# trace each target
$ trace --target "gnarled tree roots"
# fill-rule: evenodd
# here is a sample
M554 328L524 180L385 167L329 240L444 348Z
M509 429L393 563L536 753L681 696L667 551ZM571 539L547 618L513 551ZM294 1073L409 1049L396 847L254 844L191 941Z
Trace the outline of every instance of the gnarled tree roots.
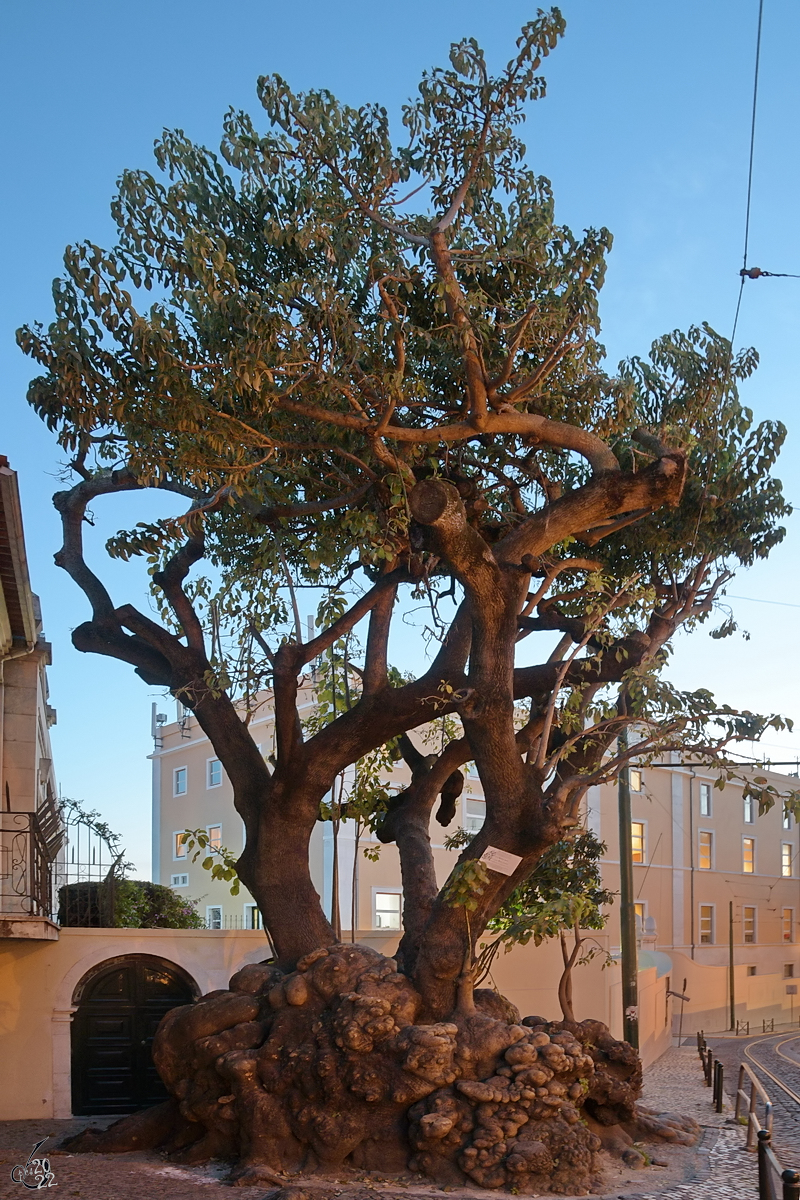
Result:
M340 1172L348 1167L390 1174L411 1170L444 1185L467 1184L525 1192L581 1193L589 1188L598 1168L594 1157L609 1133L630 1145L636 1132L691 1144L698 1135L693 1123L634 1110L641 1087L641 1065L631 1046L613 1039L602 1022L548 1023L534 1016L523 1019L493 992L475 992L476 1012L433 1024L417 1024L423 1001L408 979L397 972L395 963L368 947L339 945L308 954L289 975L266 963L246 966L230 979L230 990L212 993L165 1016L153 1045L154 1060L173 1101L122 1120L105 1132L87 1131L70 1141L70 1150L123 1150L161 1145L177 1160L194 1164L213 1158L234 1160L234 1183L285 1185L296 1172Z

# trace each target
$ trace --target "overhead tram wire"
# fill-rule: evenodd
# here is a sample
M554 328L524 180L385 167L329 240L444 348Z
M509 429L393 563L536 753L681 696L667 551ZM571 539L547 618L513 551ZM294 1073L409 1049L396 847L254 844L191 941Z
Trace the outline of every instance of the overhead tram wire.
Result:
M731 335L729 343L723 390L730 379L735 340L741 308L744 286L747 279L754 280L763 277L779 277L800 278L800 275L766 271L758 267L748 267L748 259L751 219L756 125L757 115L764 0L759 0L758 11L751 116L744 237L742 267L739 272L740 280ZM694 551L706 502L713 465L719 448L717 443L709 460L707 476L703 488L692 545Z
M764 0L759 0L751 118L746 205L743 256L743 264L740 273L740 282L730 342L728 368L729 373L733 354L733 350L740 312L745 280L749 278L747 262L748 258L752 202L752 194L758 91Z
M740 273L740 288L734 323L734 337L737 326L743 288L746 279L754 280L765 277L800 278L800 274L768 271L757 267L748 267L749 240L751 219L755 140L762 32L764 0L759 0L753 94L751 121L749 158L743 258L743 263Z

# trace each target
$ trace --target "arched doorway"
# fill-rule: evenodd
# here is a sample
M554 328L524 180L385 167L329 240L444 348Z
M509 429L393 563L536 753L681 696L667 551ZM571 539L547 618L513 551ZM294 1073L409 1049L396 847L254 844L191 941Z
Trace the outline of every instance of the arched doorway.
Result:
M72 1110L74 1115L125 1114L160 1102L168 1096L152 1062L151 1047L154 1034L163 1016L174 1007L192 1002L200 991L189 975L174 963L147 955L130 955L107 960L97 966L82 979L72 998L77 1007L72 1024Z

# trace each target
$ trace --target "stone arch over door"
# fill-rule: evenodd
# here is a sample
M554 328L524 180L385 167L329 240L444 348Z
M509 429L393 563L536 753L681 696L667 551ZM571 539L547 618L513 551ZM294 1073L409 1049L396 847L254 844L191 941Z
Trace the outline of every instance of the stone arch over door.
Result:
M149 954L129 954L108 959L95 965L82 977L74 991L72 1001L75 1008L71 1033L72 1111L74 1115L125 1114L160 1102L168 1096L152 1062L151 1047L154 1034L162 1017L173 1008L191 1002L201 993L190 974L174 962Z

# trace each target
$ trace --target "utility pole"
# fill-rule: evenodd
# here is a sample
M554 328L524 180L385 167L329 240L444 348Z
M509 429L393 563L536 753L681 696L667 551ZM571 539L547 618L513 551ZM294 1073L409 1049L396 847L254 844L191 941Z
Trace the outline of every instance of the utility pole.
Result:
M638 1006L638 951L636 935L633 880L630 780L629 768L626 764L618 776L618 791L620 860L620 902L621 948L623 1025L623 1038L637 1050L639 1045ZM623 733L618 740L618 749L621 756L627 752L627 734Z
M730 1012L730 1029L734 1031L736 1027L735 1012L735 989L734 960L734 922L733 901L729 900L729 990Z

